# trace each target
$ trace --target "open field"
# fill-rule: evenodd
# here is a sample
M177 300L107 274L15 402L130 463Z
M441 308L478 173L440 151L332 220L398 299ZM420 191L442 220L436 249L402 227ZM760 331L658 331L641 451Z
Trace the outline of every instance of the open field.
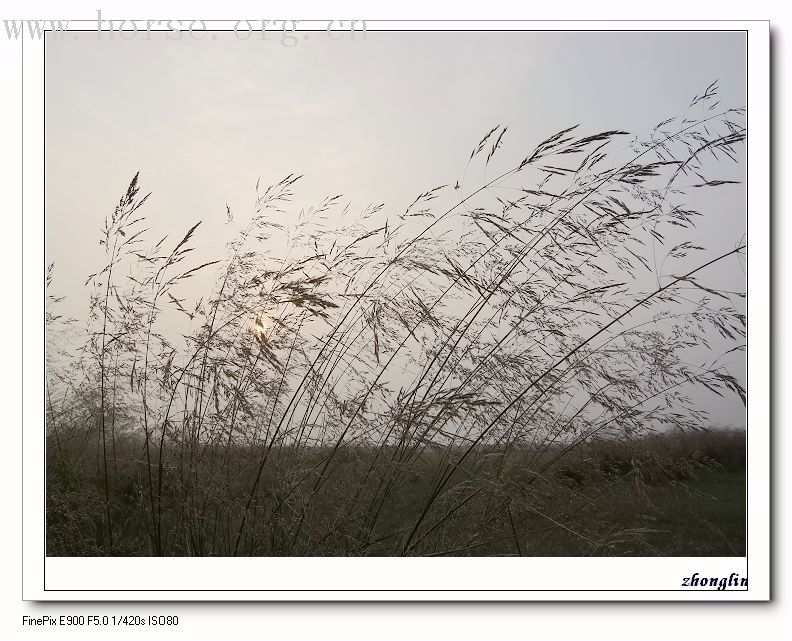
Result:
M328 451L321 448L293 451L286 447L277 452L248 517L248 525L236 554L253 555L419 555L656 556L725 556L745 554L744 431L714 431L644 437L631 443L594 443L553 465L558 447L543 452L525 449L482 451L456 472L453 491L435 505L408 545L409 525L417 519L443 460L454 453L432 450L408 468L386 460L395 453L356 448L344 452L330 482L315 497L311 492ZM79 433L60 447L64 457L51 446L48 458L48 555L152 555L144 466L140 439L128 438L117 442L110 505L114 533L113 548L109 546L101 469L96 456L96 433ZM202 487L200 502L188 488L177 449L163 461L169 493L162 497L163 555L231 555L260 452L241 447L231 452L208 452L200 469L192 470L192 481ZM365 482L374 475L376 469L377 484Z
M745 236L718 238L696 226L718 224L722 202L739 194L742 146L746 139L745 108L723 106L713 81L681 111L638 136L621 129L585 130L575 125L535 137L525 148L506 151L507 125L495 125L473 146L459 179L427 188L395 208L377 200L358 208L341 193L302 200L303 177L293 172L266 187L258 180L248 213L224 206L224 243L201 220L156 232L150 199L137 172L99 228L97 263L80 286L86 309L69 316L70 299L59 294L55 264L46 273L46 388L48 553L57 555L254 556L405 555L740 555L744 546L744 434L702 429L713 424L712 409L740 426L747 397L744 354L746 347Z

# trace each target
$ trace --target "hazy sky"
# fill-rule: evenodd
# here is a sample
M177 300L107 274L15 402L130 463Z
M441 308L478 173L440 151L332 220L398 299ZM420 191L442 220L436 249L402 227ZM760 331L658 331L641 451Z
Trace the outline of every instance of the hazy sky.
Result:
M546 136L578 122L586 132L620 128L642 135L669 116L682 114L693 97L718 78L722 103L732 106L746 105L745 33L386 33L368 32L366 39L334 41L317 32L290 48L277 39L239 41L227 33L215 39L168 41L160 34L151 39L97 41L92 33L78 39L46 40L46 260L56 262L56 288L69 297L68 312L83 316L89 291L82 284L103 258L97 236L104 217L118 201L133 174L140 169L142 190L154 192L146 210L153 238L181 232L199 220L205 221L196 242L209 256L230 236L225 223L226 203L242 216L251 213L257 179L265 186L292 172L306 176L298 191L301 205L315 204L322 196L342 193L360 208L377 201L401 212L422 190L460 178L472 148L496 123L510 126L504 157L518 161ZM714 250L729 250L745 230L744 187L736 187L714 201L718 218L700 231ZM741 404L719 402L711 407L717 421L742 424Z

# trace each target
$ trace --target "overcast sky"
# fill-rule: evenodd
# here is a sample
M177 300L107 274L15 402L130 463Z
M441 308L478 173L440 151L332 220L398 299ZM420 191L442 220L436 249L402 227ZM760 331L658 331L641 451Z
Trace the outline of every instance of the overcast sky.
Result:
M586 132L621 128L643 136L663 119L683 112L692 98L717 78L724 105L746 105L745 33L368 33L366 39L335 41L318 32L288 48L279 39L239 41L228 33L214 39L167 41L161 34L151 39L100 41L85 33L78 39L46 40L46 259L56 263L56 292L68 296L67 312L83 317L89 292L82 285L103 258L97 236L104 217L118 201L133 174L140 169L142 190L154 192L147 208L153 238L181 232L199 220L205 221L196 242L209 257L230 234L225 224L226 202L235 211L250 214L257 179L265 186L292 172L306 176L297 194L305 205L315 204L322 196L343 193L360 208L373 201L401 211L424 189L459 179L474 145L497 123L510 126L504 157L518 160L546 136L578 122ZM709 204L718 210L716 222L701 230L714 250L729 251L745 230L744 187L735 187ZM741 404L721 401L710 408L717 421L742 424Z

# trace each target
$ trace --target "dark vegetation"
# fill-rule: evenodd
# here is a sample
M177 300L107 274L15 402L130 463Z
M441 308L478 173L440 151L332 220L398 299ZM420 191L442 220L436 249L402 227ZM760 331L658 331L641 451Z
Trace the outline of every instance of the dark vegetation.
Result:
M697 219L712 212L693 209L690 196L736 182L721 173L745 140L744 111L719 105L714 85L695 98L684 116L660 123L644 141L616 130L583 135L574 126L547 138L516 163L495 169L505 142L506 127L496 127L474 148L465 173L484 177L475 188L463 181L427 190L401 213L371 204L356 216L341 196L328 197L314 207L292 210L297 175L256 191L255 213L240 225L222 260L192 261L194 226L177 238L149 242L138 175L105 222L100 239L106 261L86 284L92 291L87 329L59 314L51 267L47 276L47 548L50 555L464 555L744 554L744 432L703 430L710 420L697 404L697 390L747 398L739 379L729 371L729 358L745 347L744 278L723 287L709 276L744 264L744 240L727 249L703 247L694 234ZM183 293L213 270L217 276L210 294L192 297ZM227 207L228 225L238 224ZM173 332L174 318L186 329Z
M538 454L533 451L478 451L472 464L480 471L478 480L459 478L460 489L441 505L451 514L415 547L414 554L582 556L587 555L629 555L720 556L743 555L745 538L745 432L715 430L688 434L668 434L584 447L556 470L541 475L522 463ZM260 510L251 515L249 539L242 542L247 554L387 555L397 553L405 516L415 518L437 467L459 452L424 452L396 492L383 504L378 525L368 535L372 515L350 514L343 522L343 528L332 529L332 519L349 494L356 492L377 452L363 447L348 451L339 463L337 496L326 495L307 517L327 525L323 537L295 549L286 512L279 520ZM48 520L48 553L52 555L98 555L109 554L100 461L83 459L80 467L69 475L57 461L49 469ZM229 483L207 468L196 475L206 496L205 512L213 527L210 538L178 538L175 533L186 531L177 520L180 502L178 468L169 466L168 495L162 497L170 538L164 542L170 554L227 554L236 534L232 526L246 500L258 451L238 448L230 456L232 469L244 471ZM117 444L117 467L113 467L111 486L115 532L113 553L119 555L150 555L150 535L138 516L144 505L140 458L142 438L126 438ZM317 448L294 460L289 450L279 450L263 483L276 488L283 473L306 474L328 454ZM310 499L305 485L290 500L295 505ZM365 549L359 544L363 538L346 536L350 527L368 534ZM70 456L79 457L79 440L95 441L96 434L81 434ZM458 506L467 495L482 496ZM372 488L364 491L363 499L370 501ZM273 492L268 502L283 500Z

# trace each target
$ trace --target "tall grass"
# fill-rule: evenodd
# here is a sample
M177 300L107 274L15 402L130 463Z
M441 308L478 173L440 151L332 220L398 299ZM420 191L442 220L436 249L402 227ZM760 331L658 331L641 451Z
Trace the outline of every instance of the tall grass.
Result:
M692 388L746 397L739 379L727 370L728 354L744 348L747 321L740 308L744 283L723 289L707 279L723 265L745 259L743 239L730 248L706 248L690 240L701 213L690 205L690 193L725 188L733 181L709 175L736 156L746 134L743 109L721 109L714 84L692 102L686 116L663 121L644 141L617 130L583 135L573 126L543 140L517 163L496 167L507 142L506 127L493 127L473 149L464 175L482 176L475 187L464 181L425 190L401 213L375 203L355 214L340 194L296 211L293 205L300 177L292 174L265 189L257 185L252 216L240 223L229 207L224 215L238 230L222 258L202 263L191 259L199 221L177 238L149 242L138 174L105 222L100 243L106 251L105 265L85 283L92 287L87 336L56 312L59 298L50 294L46 320L48 341L47 416L49 551L55 554L246 555L362 554L541 553L549 535L573 536L587 553L606 552L615 533L602 499L625 492L622 475L600 465L592 474L569 466L588 447L633 448L656 429L692 432L707 424ZM187 300L187 282L214 269L214 286L207 296ZM685 456L652 458L660 471L715 460ZM175 314L185 321L181 335L162 320ZM637 471L643 483L676 476Z

